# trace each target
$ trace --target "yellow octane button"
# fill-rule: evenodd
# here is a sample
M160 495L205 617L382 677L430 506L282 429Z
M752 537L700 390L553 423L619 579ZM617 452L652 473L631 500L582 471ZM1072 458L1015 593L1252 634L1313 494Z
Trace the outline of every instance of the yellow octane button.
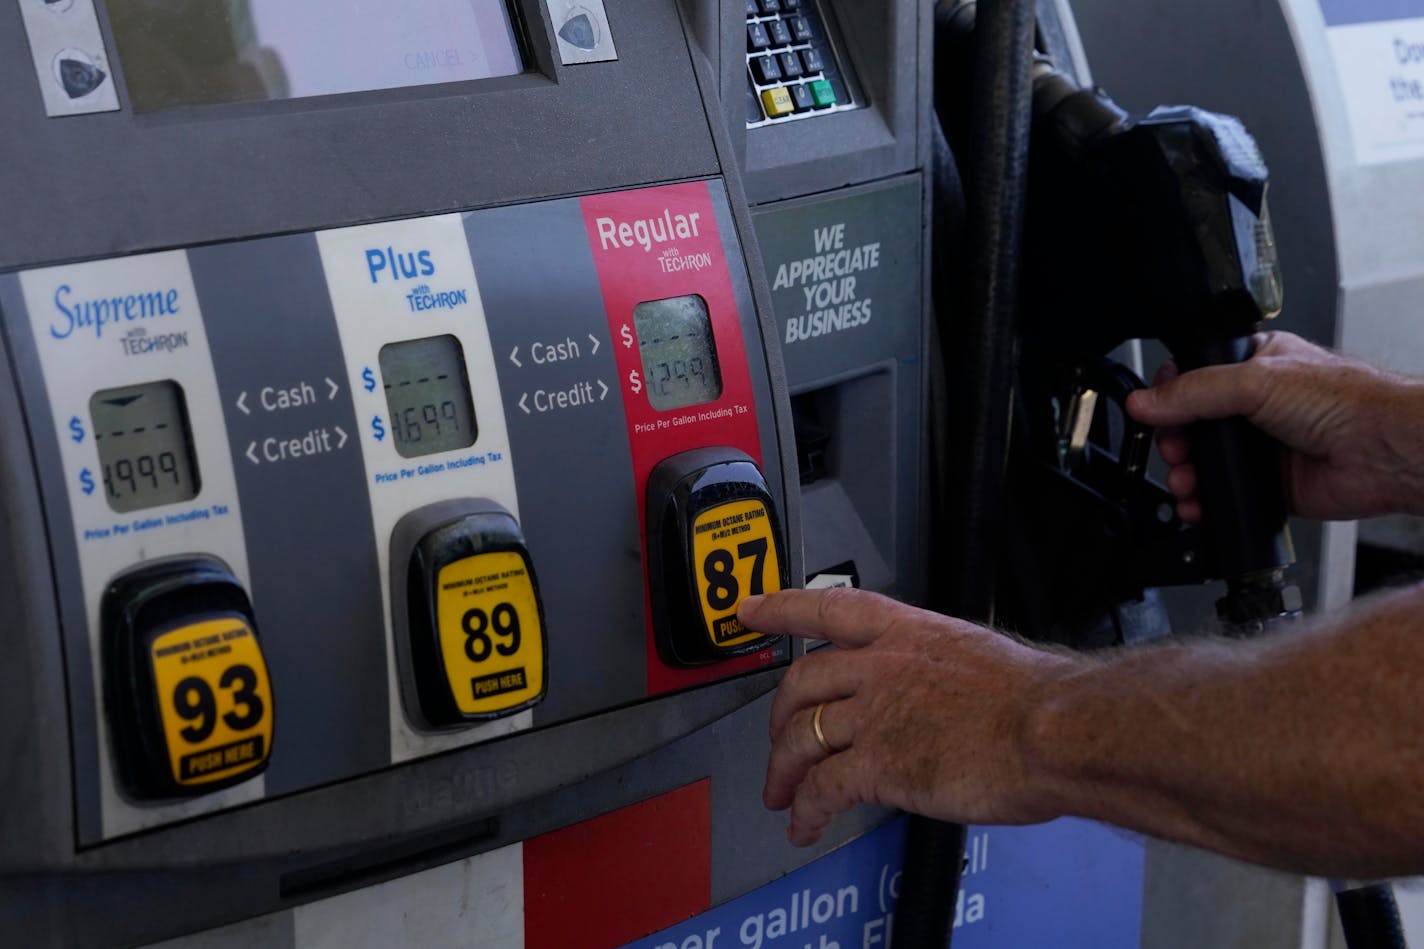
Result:
M173 781L185 787L231 779L245 772L261 770L270 754L273 729L273 703L267 667L257 638L245 621L235 616L196 622L162 634L153 640L150 650L154 684Z
M765 111L769 117L776 118L795 112L795 106L793 98L789 90L784 87L777 87L772 89L764 90L761 95Z
M498 551L474 555L451 563L440 569L437 580L437 621L441 655L450 691L460 712L465 715L492 715L516 709L538 699L544 691L545 665L544 640L537 597L524 557L516 551Z
M779 591L781 574L771 519L763 501L752 499L717 505L697 514L693 529L693 563L698 575L695 579L706 631L713 645L719 649L731 649L755 640L760 634L745 627L736 617L736 608L743 597Z

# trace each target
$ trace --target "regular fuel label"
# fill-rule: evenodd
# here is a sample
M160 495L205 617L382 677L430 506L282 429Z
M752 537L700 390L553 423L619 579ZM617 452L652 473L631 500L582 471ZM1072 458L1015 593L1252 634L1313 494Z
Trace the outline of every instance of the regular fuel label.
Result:
M456 561L441 569L437 581L437 608L441 657L450 691L460 712L465 716L496 715L522 708L544 693L545 667L544 637L536 591L524 556L512 550L479 554Z
M269 678L261 648L251 628L242 619L228 617L197 622L159 635L149 647L155 690L173 781L185 787L227 780L262 767L270 754L273 725L273 704Z
M733 648L756 640L760 634L747 628L736 616L736 609L742 598L780 590L780 568L771 519L763 501L753 499L718 505L699 513L693 525L693 560L705 628L714 646L722 649Z

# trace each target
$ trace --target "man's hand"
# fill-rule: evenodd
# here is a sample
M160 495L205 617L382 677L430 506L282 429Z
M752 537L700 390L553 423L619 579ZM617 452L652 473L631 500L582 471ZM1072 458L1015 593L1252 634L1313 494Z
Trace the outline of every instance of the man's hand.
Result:
M947 820L1003 824L1034 823L1057 816L1024 761L1031 708L1042 683L1091 662L1036 650L990 630L904 605L877 594L848 589L816 591L793 590L743 601L737 615L748 627L770 635L798 635L826 639L841 648L821 650L793 663L775 696L771 719L772 749L763 801L772 810L792 809L788 838L796 845L814 844L832 816L860 802L891 806ZM834 754L827 754L816 738L813 722L816 707L824 702L821 729Z
M1253 357L1239 365L1203 368L1180 376L1169 366L1154 388L1132 394L1127 409L1137 420L1164 428L1158 447L1171 469L1167 485L1179 499L1178 512L1185 521L1196 522L1202 517L1187 440L1178 427L1201 420L1243 416L1283 444L1285 451L1283 476L1287 499L1294 514L1321 519L1347 519L1389 513L1424 513L1424 384L1321 349L1287 332L1260 334Z

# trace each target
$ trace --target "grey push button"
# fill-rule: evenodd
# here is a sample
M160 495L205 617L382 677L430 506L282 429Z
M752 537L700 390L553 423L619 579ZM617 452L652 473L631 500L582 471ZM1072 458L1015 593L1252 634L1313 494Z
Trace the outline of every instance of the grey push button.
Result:
M54 117L113 111L120 109L111 69L92 0L18 0L30 45L36 74L47 116Z
M564 65L612 61L618 58L604 6L603 0L549 0L549 11L557 36L561 60Z

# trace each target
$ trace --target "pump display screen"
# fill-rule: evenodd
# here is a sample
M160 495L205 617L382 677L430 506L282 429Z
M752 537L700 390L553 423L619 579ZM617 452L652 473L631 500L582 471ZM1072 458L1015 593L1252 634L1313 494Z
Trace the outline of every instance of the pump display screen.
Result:
M182 388L171 380L97 391L90 399L90 411L106 500L114 511L122 513L190 500L198 494L200 483Z
M408 458L465 448L473 444L477 436L476 420L461 345L454 336L447 335L389 344L380 349L379 359L395 445L400 456Z
M362 0L227 0L223 2L175 3L170 0L117 0L107 6L134 111L145 112L177 106L308 97L517 75L524 67L506 0Z
M692 295L640 303L634 308L634 320L650 404L658 411L674 410L714 400L722 394L722 382L708 308L703 297Z

